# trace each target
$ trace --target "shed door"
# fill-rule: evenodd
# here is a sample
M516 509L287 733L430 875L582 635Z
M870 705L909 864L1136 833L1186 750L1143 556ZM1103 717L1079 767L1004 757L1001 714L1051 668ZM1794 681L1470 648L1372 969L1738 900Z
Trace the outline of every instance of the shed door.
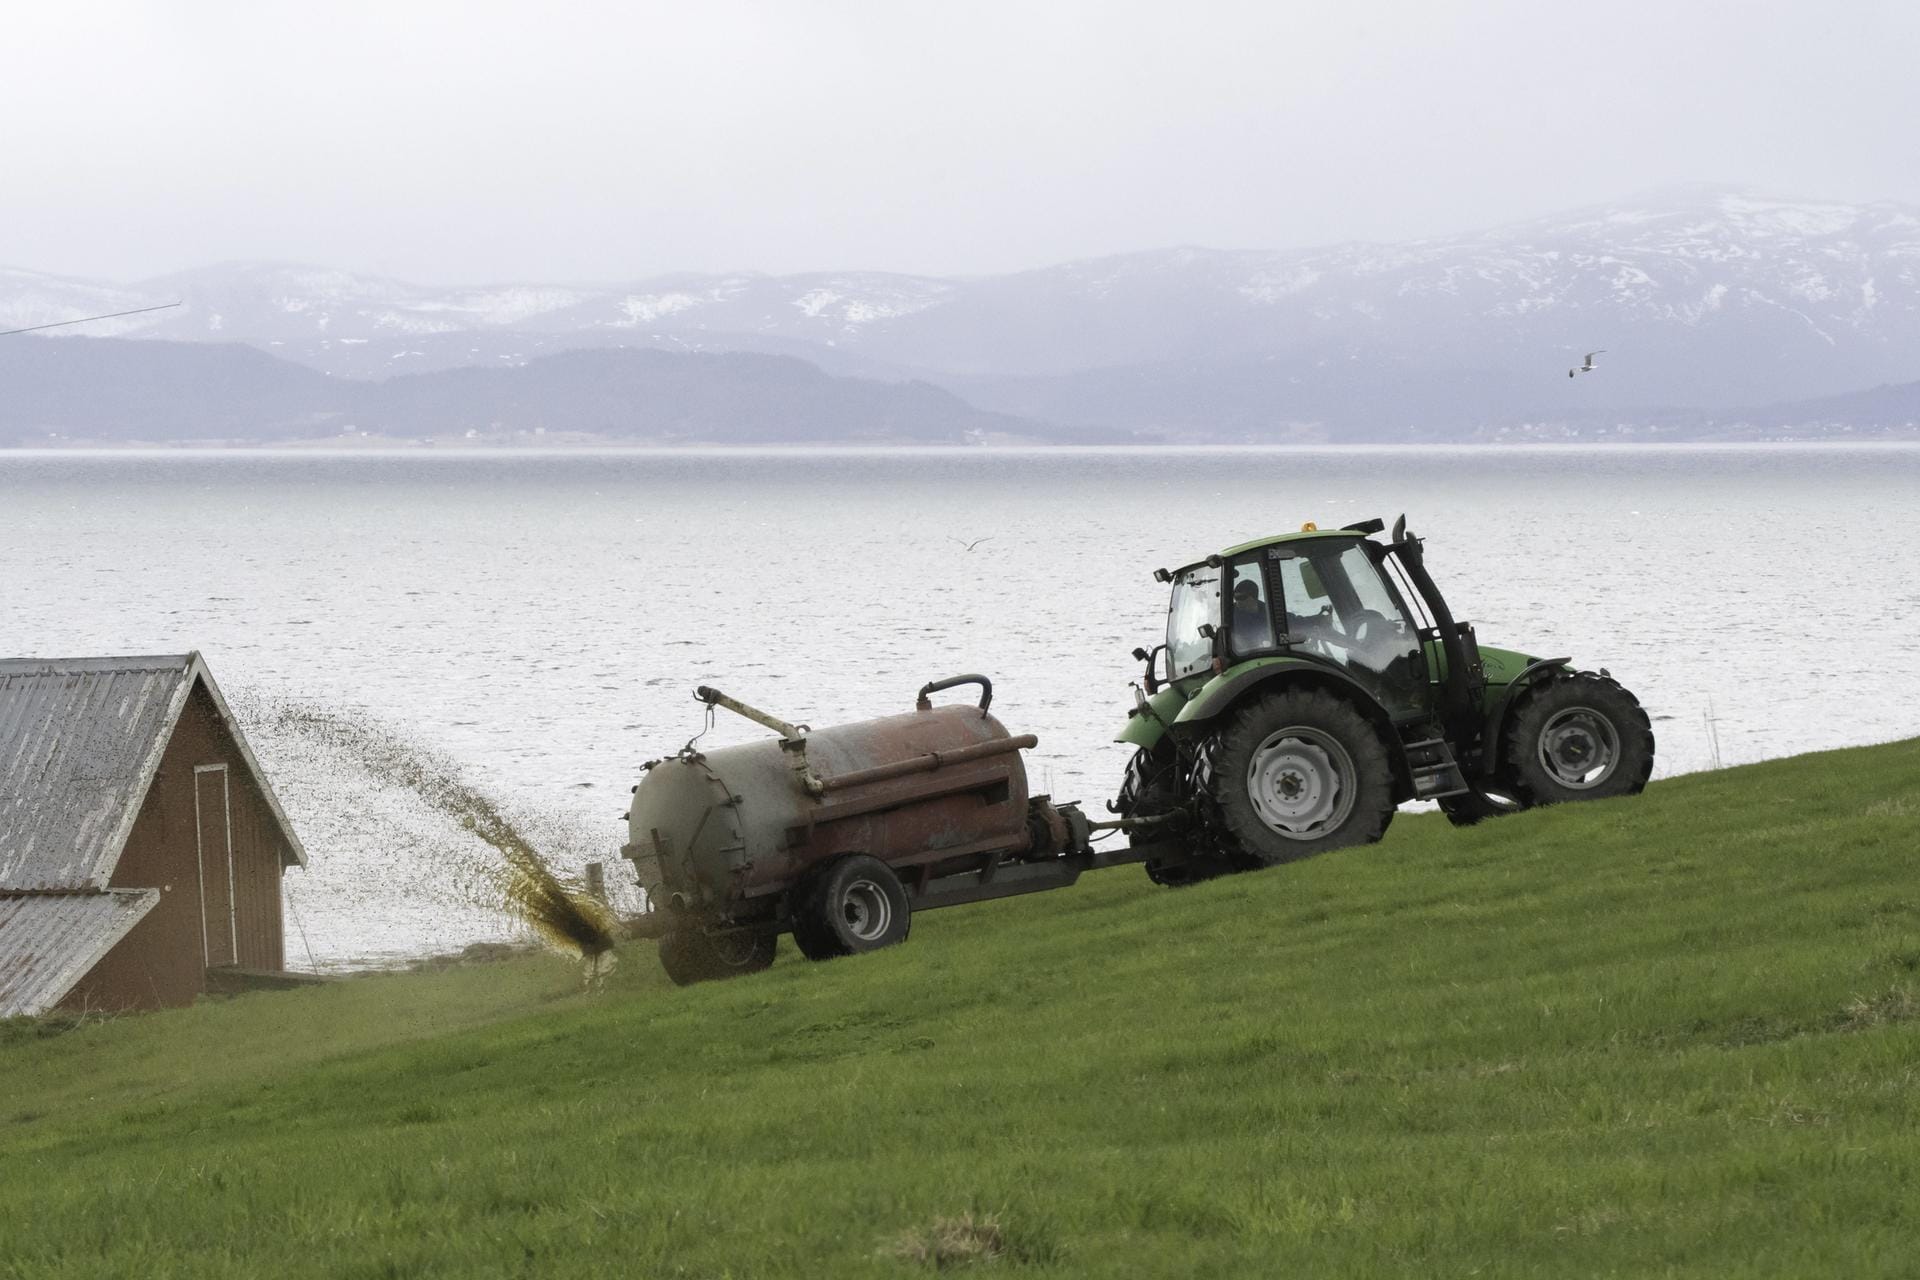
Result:
M210 967L235 964L237 957L237 926L235 906L235 881L229 809L228 772L224 763L195 767L195 805L205 963Z

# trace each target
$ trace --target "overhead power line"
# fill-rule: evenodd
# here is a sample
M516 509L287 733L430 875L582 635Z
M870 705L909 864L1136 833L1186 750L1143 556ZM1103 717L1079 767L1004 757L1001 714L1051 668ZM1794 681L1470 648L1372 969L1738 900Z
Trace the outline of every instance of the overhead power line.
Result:
M5 336L108 319L124 317L173 308L179 306L180 301L113 313L30 326L10 330L0 331L0 336Z

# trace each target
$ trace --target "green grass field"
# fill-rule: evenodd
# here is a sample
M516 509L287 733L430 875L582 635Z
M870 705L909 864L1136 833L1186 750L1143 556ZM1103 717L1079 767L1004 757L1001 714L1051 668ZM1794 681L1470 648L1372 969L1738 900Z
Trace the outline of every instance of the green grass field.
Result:
M1065 892L928 914L897 951L814 967L790 954L763 976L680 991L666 985L646 944L632 946L606 991L583 993L576 965L543 959L257 995L40 1037L17 1025L0 1032L0 1276L887 1276L955 1266L1042 1276L1611 1275L1913 1276L1920 1201L1920 741L1792 759L1656 784L1644 798L1528 814L1459 833L1436 817L1402 817L1381 845L1177 892L1153 888L1136 868L1102 873Z

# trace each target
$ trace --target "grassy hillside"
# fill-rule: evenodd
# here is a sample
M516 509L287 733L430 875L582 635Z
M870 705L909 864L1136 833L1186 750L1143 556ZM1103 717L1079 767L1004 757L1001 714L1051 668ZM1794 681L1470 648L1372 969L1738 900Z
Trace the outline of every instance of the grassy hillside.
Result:
M1434 818L1403 818L1380 846L1182 891L1155 890L1136 869L1109 871L1070 891L925 915L904 949L818 967L788 957L764 976L684 991L666 987L645 945L632 949L606 992L584 994L573 966L542 960L261 995L43 1037L0 1035L0 1276L881 1276L931 1269L941 1257L997 1252L986 1268L1035 1275L1912 1275L1920 1125L1920 741L1661 782L1643 799L1535 813L1456 833Z

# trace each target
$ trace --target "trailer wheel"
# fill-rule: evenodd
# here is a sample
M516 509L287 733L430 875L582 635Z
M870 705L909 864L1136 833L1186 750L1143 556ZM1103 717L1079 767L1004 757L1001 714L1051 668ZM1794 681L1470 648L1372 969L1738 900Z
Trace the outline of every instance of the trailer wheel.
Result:
M685 929L666 934L659 942L659 956L663 968L672 982L680 986L757 972L768 968L776 957L778 937L767 933L731 933L716 936L697 929Z
M1253 700L1240 710L1214 743L1205 785L1221 850L1236 867L1244 870L1286 863L1332 849L1380 840L1393 816L1392 773L1384 745L1372 725L1346 700L1315 689L1290 689Z
M793 911L793 936L801 952L812 961L868 952L905 941L910 931L911 911L908 896L897 875L885 863L866 855L851 855L837 859L815 872L800 894Z
M1655 745L1649 719L1636 698L1610 677L1584 672L1535 684L1521 694L1512 714L1505 747L1508 769L1525 804L1552 804L1639 794L1651 775Z

